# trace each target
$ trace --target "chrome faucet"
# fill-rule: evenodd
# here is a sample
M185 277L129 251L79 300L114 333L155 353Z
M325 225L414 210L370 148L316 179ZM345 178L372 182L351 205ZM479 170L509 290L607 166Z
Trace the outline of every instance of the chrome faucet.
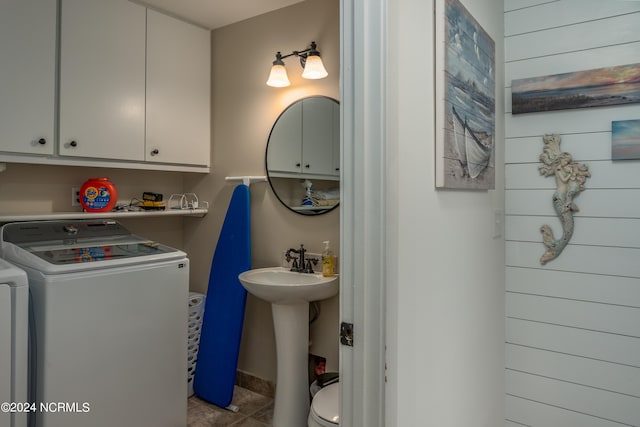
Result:
M307 251L301 243L299 250L292 248L288 249L285 255L287 262L291 262L293 259L292 265L290 271L305 273L314 273L311 263L316 265L319 259L314 258L305 259L305 254ZM298 254L298 257L291 256L291 252L292 253Z

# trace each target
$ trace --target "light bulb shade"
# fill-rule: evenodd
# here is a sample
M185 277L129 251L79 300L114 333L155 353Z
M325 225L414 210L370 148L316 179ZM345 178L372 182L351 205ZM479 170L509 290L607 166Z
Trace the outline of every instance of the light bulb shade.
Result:
M280 65L274 64L271 69L269 77L266 83L268 86L275 87L285 87L290 86L290 82L288 78L286 70L284 65Z
M328 74L319 55L309 55L306 59L304 70L301 76L306 79L320 79L328 76Z

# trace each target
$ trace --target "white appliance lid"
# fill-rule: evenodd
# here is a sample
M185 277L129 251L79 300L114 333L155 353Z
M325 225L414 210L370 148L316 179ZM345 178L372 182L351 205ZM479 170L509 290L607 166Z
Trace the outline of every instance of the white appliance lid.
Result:
M339 383L333 383L321 389L314 397L312 403L312 408L315 413L323 419L328 421L337 425L339 422Z
M78 220L76 221L37 221L5 224L0 231L0 241L5 258L18 264L27 266L51 273L60 273L71 267L75 270L102 266L106 263L118 265L141 261L146 258L165 259L184 255L181 251L132 234L125 227L113 220Z

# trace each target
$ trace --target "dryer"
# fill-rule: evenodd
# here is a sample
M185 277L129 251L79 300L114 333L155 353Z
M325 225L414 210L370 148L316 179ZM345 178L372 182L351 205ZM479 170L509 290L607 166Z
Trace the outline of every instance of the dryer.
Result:
M29 424L39 427L186 427L187 396L188 260L185 253L131 233L118 222L111 220L80 220L76 221L43 221L5 224L0 231L3 257L27 272L33 315L31 327L35 345L31 350L32 398L36 406Z
M28 403L28 285L26 273L0 258L0 405L0 426L27 427L27 413L22 406Z

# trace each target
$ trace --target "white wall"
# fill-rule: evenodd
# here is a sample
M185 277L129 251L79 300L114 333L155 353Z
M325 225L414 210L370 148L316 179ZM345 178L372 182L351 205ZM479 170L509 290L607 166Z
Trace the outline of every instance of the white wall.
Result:
M567 427L640 425L640 223L640 170L638 161L611 161L611 120L640 119L640 104L534 113L511 116L510 112L511 80L640 62L640 1L576 1L506 0L505 4L506 150L505 156L506 250L506 426L558 426ZM542 267L538 261L544 250L538 228L548 222L558 235L561 226L553 211L551 199L555 188L555 179L540 177L537 168L544 133L559 133L562 138L561 149L572 154L574 159L589 166L592 176L586 183L586 189L575 201L581 211L576 214L574 238L558 259Z
M503 169L496 167L496 189L492 191L436 191L434 187L434 103L433 1L413 0L388 1L389 20L387 174L389 183L387 277L387 400L386 425L390 427L426 426L441 427L497 426L503 423L504 317L504 246L502 238L494 238L494 212L503 208ZM501 0L466 0L463 4L495 41L496 65L503 62L503 4ZM501 66L496 68L496 166L503 163L503 75Z

